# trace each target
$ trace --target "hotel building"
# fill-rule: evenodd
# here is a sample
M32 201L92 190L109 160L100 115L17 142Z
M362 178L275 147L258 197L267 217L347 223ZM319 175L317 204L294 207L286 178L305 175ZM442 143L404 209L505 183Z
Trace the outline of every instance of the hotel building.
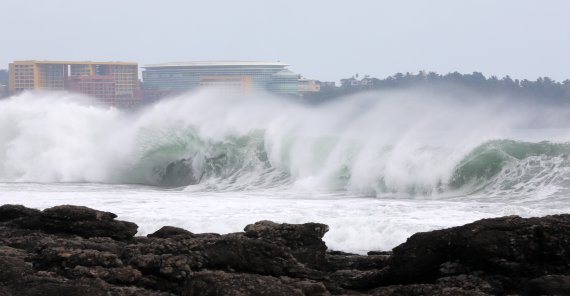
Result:
M160 93L165 94L177 93L195 89L201 87L213 87L245 93L256 91L269 91L281 94L298 94L298 75L286 69L288 64L277 62L241 61L211 61L209 62L197 62L175 63L148 65L143 67L143 86L145 93L149 93L158 97Z
M74 91L102 99L104 101L127 101L136 99L138 91L138 63L116 62L89 62L67 61L38 61L30 60L28 61L15 61L9 65L9 92L12 94L27 90L67 90Z

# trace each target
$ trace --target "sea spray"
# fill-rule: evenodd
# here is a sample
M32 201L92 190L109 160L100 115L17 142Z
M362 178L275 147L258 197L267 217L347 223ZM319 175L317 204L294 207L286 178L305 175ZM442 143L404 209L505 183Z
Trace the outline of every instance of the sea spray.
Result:
M66 93L25 93L0 102L0 182L75 182L132 183L165 186L190 186L188 190L251 190L280 187L308 191L344 191L373 196L391 195L416 196L447 196L462 192L475 192L491 188L513 189L518 184L516 179L497 187L499 177L509 175L509 169L531 161L531 157L542 157L545 165L567 154L566 149L547 148L553 143L542 143L545 147L517 157L512 151L535 144L519 141L537 141L565 142L568 136L562 132L551 134L524 132L538 126L542 129L565 126L563 112L503 98L465 97L449 97L433 91L406 91L367 93L316 106L307 105L294 100L265 94L242 96L205 91L171 98L137 111L127 111L98 105L86 98ZM561 174L557 179L566 180Z

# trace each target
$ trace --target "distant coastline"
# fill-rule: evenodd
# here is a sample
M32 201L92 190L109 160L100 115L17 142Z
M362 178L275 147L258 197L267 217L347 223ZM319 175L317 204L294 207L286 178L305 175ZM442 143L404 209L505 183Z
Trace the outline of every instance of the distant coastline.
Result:
M480 72L474 72L470 74L464 74L456 72L441 74L434 72L420 71L416 73L398 73L385 78L379 78L356 74L350 77L341 79L339 83L331 81L312 80L300 79L300 81L307 81L314 82L317 86L318 91L298 92L303 101L316 104L363 92L376 91L394 91L415 88L430 90L444 89L449 95L461 96L465 92L473 92L485 96L505 96L528 100L532 100L545 104L564 104L570 102L570 78L560 82L547 77L540 77L535 80L512 78L508 75L501 78L494 76L486 76ZM0 98L8 97L8 70L0 69ZM144 80L140 84L144 89ZM175 94L178 92L165 92ZM151 92L151 96L156 95Z

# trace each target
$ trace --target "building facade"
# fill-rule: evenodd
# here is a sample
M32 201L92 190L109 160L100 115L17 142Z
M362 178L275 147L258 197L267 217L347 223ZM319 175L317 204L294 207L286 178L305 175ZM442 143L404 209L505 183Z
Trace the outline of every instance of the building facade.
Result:
M310 92L320 92L321 86L321 85L318 81L314 80L304 79L300 79L299 82L299 92L303 93Z
M138 63L116 62L88 62L66 61L31 61L15 61L9 65L9 92L12 94L27 90L68 90L78 92L103 99L128 100L137 100L139 86L138 75Z
M116 85L114 77L110 75L98 75L94 76L70 76L66 83L66 90L67 90L84 94L94 97L98 98L107 103L112 103L116 96Z
M277 62L226 61L212 61L210 62L193 62L146 65L142 73L144 91L153 94L159 92L172 93L192 90L202 87L212 87L240 89L245 92L258 91L270 91L281 94L298 94L298 75L286 69L288 64Z
M224 92L243 94L247 94L251 93L252 87L252 81L251 76L243 75L233 75L229 76L201 76L199 84L200 87L208 87L215 88Z

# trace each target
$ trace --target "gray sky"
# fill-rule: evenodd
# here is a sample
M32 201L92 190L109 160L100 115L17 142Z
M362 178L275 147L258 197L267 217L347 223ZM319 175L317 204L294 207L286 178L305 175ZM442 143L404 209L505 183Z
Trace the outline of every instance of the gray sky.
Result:
M141 64L197 60L279 60L291 64L291 69L307 77L324 80L337 80L357 73L382 78L397 72L435 71L441 73L456 71L467 73L478 71L491 75L533 79L544 75L560 81L570 77L570 0L397 0L389 1L357 0L348 1L324 0L215 0L201 1L165 0L161 1L133 0L0 0L0 68L6 68L9 61L23 59L109 60L134 61Z

